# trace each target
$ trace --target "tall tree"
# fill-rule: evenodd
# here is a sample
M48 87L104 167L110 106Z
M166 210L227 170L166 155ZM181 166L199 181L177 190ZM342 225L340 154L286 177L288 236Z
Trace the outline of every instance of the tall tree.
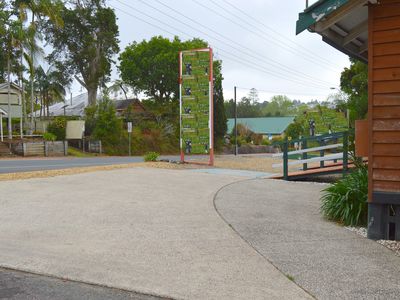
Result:
M249 92L248 98L250 98L252 104L256 104L259 100L258 92L257 89L253 88L251 88Z
M213 66L214 80L214 119L213 117L214 123L214 142L215 140L218 147L218 141L222 141L227 130L227 120L225 112L223 92L222 83L223 79L222 72L222 65L221 61L215 61Z
M89 104L93 106L96 102L98 88L107 82L111 71L112 59L115 54L119 52L118 39L119 31L116 22L116 18L114 10L105 6L105 0L72 0L72 7L64 7L61 14L64 24L63 28L58 28L52 23L48 22L46 26L46 40L52 44L54 50L50 57L51 60L61 60L66 67L66 71L72 76L73 75L88 92Z
M34 67L37 51L38 49L36 39L41 39L41 25L48 19L55 27L60 28L64 22L61 18L60 12L63 5L61 0L15 0L14 5L18 10L18 14L20 22L29 22L27 30L28 51L29 55L24 55L29 65L30 83L31 112L33 112L34 108ZM32 132L34 126L33 121L33 114L31 113L31 121L30 127ZM28 13L31 17L32 20L28 21Z
M66 88L70 83L70 79L65 77L63 71L52 65L46 72L40 65L35 71L36 90L39 92L41 106L40 111L40 116L45 115L49 116L49 106L57 102L63 101L66 94Z
M0 48L3 49L7 49L6 47L7 43L6 39L7 33L7 24L9 17L9 13L7 9L6 3L4 0L0 0ZM7 52L5 51L0 51L0 83L6 81L7 57Z
M200 39L194 39L186 41L181 41L177 36L172 40L159 36L155 36L148 41L145 40L139 43L135 42L126 47L119 57L120 63L119 68L122 80L128 84L135 90L144 94L154 101L155 106L157 107L156 111L166 111L171 112L171 105L175 114L174 118L177 119L178 107L179 88L177 79L179 75L179 63L178 52L191 49L204 48L208 46L207 42ZM214 133L216 138L222 138L226 131L226 117L224 107L222 84L223 77L221 73L222 61L214 61Z
M178 86L177 81L179 69L178 60L178 51L184 50L207 47L207 42L199 39L195 39L183 42L177 37L172 40L160 36L156 36L147 41L145 40L139 43L134 42L125 48L124 52L121 53L119 58L120 64L119 68L122 80L130 85L137 90L159 103L169 102L174 99L178 99Z

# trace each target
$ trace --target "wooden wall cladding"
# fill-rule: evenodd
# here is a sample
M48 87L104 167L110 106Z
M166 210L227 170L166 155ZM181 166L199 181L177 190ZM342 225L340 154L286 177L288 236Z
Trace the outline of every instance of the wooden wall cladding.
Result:
M370 196L374 191L400 192L400 0L381 0L378 4L370 7L369 28L369 89L370 101L369 105L370 143L369 148Z

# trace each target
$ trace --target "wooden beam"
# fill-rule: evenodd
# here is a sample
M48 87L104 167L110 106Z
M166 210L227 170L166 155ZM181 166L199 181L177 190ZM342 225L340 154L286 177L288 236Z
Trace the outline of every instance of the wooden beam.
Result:
M363 33L367 31L368 29L368 20L366 20L355 27L344 37L343 41L343 45L347 45L358 37Z
M326 19L315 24L315 31L320 32L322 32L329 28L333 25L338 22L346 16L354 9L360 7L358 6L362 6L368 2L367 0L353 0L355 1L351 1L340 9L336 11L329 15Z
M359 48L359 54L363 54L364 52L368 51L368 42L366 42L361 46Z

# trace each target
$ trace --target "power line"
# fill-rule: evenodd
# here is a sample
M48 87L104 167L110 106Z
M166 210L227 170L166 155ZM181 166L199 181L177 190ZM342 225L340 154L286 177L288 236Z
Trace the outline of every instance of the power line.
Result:
M285 76L274 74L273 72L254 66L251 61L245 60L243 61L243 59L230 52L228 52L225 50L218 49L223 53L226 53L222 56L229 60L235 61L248 67L255 70L286 80L304 86L303 82L287 78ZM326 90L327 88L328 87L314 86L313 85L314 88ZM243 62L245 61L249 62L250 63ZM233 57L238 57L236 58L231 58Z
M144 15L149 18L158 22L173 29L186 35L186 36L193 37L193 36L185 32L180 29L175 27L152 16L142 11L135 8L134 7L119 0L115 0L125 6L139 13ZM260 59L253 55L248 54L244 52L240 49L229 44L202 31L195 28L189 24L182 21L178 21L181 23L195 30L200 32L205 35L209 36L209 37L222 43L237 51L239 51L258 60ZM302 81L297 78L293 79L288 78L288 74L284 74L279 71L269 72L270 75L294 82L300 84L305 83L305 81ZM324 89L330 85L325 83L319 83L312 79L314 81L311 83L307 83L308 86L312 86L316 88ZM168 15L161 11L164 14L176 20L173 16ZM287 72L294 74L292 70L288 70ZM158 9L153 6L150 7L153 9ZM224 50L222 51L229 53L228 51ZM144 3L143 1L139 0L140 2ZM239 59L243 59L240 56ZM255 62L249 62L253 64ZM295 74L294 76L299 76ZM259 64L259 61L256 62ZM239 56L233 55L237 57Z
M109 5L113 8L125 14L135 18L147 24L167 33L171 35L171 36L175 36L175 34L169 31L164 28L157 25L149 22L143 19L121 9L115 6ZM263 69L259 69L255 68L252 66L247 64L242 61L232 58L230 58L224 55L223 57L228 60L237 62L240 64L264 73L266 71ZM288 92L290 93L285 93L283 94L294 95L303 95L303 93L298 93ZM258 90L262 92L281 93L279 92L262 90ZM318 95L320 94L316 94L314 95ZM305 84L300 84L303 85ZM246 88L241 88L244 89ZM307 94L310 95L312 94Z
M189 17L182 14L182 13L159 0L154 0L157 2L180 16L185 18L194 23L203 27L217 35L242 48L245 49L251 53L254 53L261 58L261 59L268 64L274 64L284 68L289 72L293 73L293 72L297 73L302 76L308 77L314 81L322 84L326 84L331 85L331 83L314 77L303 72L296 70L285 65L277 61L270 58L266 58L261 54L248 47L242 45L238 43L234 40L230 38L223 35L209 27ZM177 20L173 16L169 15L157 8L141 0L137 0L148 6L175 20ZM191 28L199 32L199 30L190 25L179 20L176 21L182 23ZM244 53L250 56L255 56L252 54L248 54L243 51L240 52ZM223 43L227 45L232 48L231 44ZM205 34L207 33L201 32Z
M298 92L293 92L289 91L289 92L276 91L261 89L255 88L257 92L275 94L285 95L300 96L298 95L305 96L326 96L322 94L313 94ZM248 91L253 89L254 88L249 88L236 86L237 89L240 90L244 90Z
M299 54L297 50L293 48L289 48L285 47L279 44L282 42L277 41L274 39L269 39L265 37L265 32L264 35L250 28L246 27L239 23L235 20L224 15L214 9L210 7L208 7L197 0L192 0L193 2L209 11L210 11L219 16L225 19L243 29L251 33L256 35L265 41L269 43L273 43L279 47L281 47L287 51L292 53L293 54L297 55ZM336 72L338 71L325 65L321 64L310 58L302 56L304 58L303 59L307 60L312 63L320 66L325 69L329 68L332 72ZM212 0L208 0L210 1L223 10L225 10L225 8L216 3ZM251 27L253 27L252 24Z
M306 48L300 44L295 42L288 38L284 36L279 32L273 28L267 25L263 22L255 18L243 10L231 3L226 0L221 0L225 3L239 12L248 17L254 22L259 24L267 29L277 35L280 39L285 40L297 47L303 49L307 55L311 54L322 62L327 63L333 66L332 62L321 56L317 53L316 52Z

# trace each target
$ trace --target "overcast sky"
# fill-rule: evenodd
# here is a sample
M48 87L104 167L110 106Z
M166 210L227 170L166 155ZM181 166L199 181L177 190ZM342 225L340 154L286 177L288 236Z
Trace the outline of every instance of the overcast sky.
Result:
M156 35L172 38L175 34L183 40L195 37L206 39L214 50L215 58L223 60L224 94L226 100L233 97L233 89L235 85L242 88L255 88L259 90L260 101L269 100L272 95L283 94L293 99L308 101L313 99L324 100L333 92L330 88L339 86L340 73L344 67L349 65L348 57L322 41L320 36L306 31L297 36L295 34L295 27L298 15L305 7L305 0L128 0L108 0L107 3L114 8L118 19L121 52L131 42L150 38ZM245 89L238 89L238 99L249 92ZM82 90L75 85L72 93L77 94ZM117 78L117 72L113 71L113 79Z

